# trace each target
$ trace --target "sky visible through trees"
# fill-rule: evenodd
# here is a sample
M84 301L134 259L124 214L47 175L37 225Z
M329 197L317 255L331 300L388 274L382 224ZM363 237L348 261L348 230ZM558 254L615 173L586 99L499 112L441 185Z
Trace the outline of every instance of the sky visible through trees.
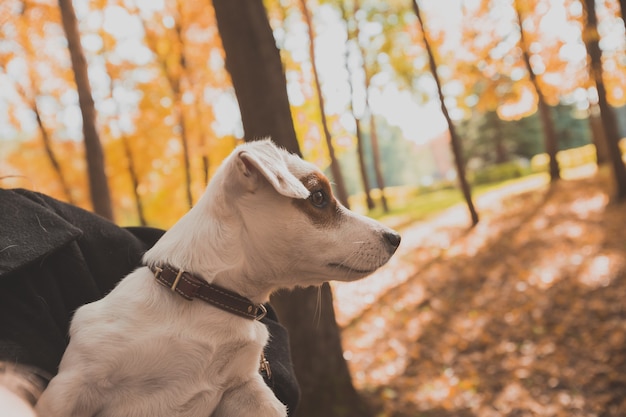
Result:
M243 134L238 109L226 70L211 3L131 0L85 1L75 1L82 46L85 52L115 212L122 223L138 222L136 199L141 198L145 223L168 225L199 197L206 179ZM369 72L369 106L382 134L383 163L407 172L414 185L445 177L446 172L427 172L405 156L417 153L417 147L445 134L446 126L440 110L433 78L429 73L420 28L409 3L363 1L346 23L336 1L309 2L316 39L316 59L332 141L342 165L349 167L355 151L355 117L362 117L365 107L364 70ZM57 2L50 0L5 0L0 7L0 127L2 176L13 176L13 184L34 188L89 207L82 142L80 111ZM511 0L457 0L444 2L424 2L420 5L436 57L446 105L454 122L461 124L493 111L507 123L536 113L536 98L521 55L519 30ZM574 118L585 118L597 99L589 80L584 36L584 10L579 0L535 0L523 3L523 26L532 64L548 105L569 105ZM325 146L308 51L308 31L298 2L268 0L265 4L283 60L294 121L304 157L325 168L329 165L328 150ZM610 104L619 108L626 102L624 62L625 38L617 1L597 1L598 29L603 56L604 77ZM158 208L159 193L175 184L189 184L180 189L182 203ZM44 135L49 139L51 154L59 162L55 174L41 142ZM359 39L346 39L346 25L358 26ZM347 76L352 76L353 100ZM355 170L344 168L350 178ZM346 10L356 10L349 1ZM40 125L33 115L40 114Z

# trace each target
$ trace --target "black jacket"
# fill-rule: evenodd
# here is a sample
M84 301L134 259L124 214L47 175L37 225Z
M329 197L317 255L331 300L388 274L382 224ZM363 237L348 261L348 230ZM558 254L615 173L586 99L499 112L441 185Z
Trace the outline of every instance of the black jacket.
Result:
M100 299L110 291L118 281L139 265L143 254L163 234L162 230L142 227L122 228L94 214L44 195L24 190L0 190L0 361L4 361L33 366L54 376L68 341L68 329L73 312L82 305ZM270 345L265 349L272 371L272 379L266 381L289 410L295 409L299 396L299 390L292 368L286 330L277 322L276 317L271 310L263 321L270 331Z

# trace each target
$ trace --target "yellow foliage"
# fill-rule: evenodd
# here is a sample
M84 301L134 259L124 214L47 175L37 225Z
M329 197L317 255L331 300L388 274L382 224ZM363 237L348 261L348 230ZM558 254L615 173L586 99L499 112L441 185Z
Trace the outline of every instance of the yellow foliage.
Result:
M591 144L580 147L557 152L557 160L561 169L573 168L581 166L585 164L595 163L596 159L596 149L594 145ZM530 161L531 169L535 172L548 172L549 157L545 152L534 156Z
M136 195L140 197L148 223L166 228L188 209L185 190L188 184L195 201L201 195L207 180L240 139L229 133L215 133L217 97L232 89L211 3L170 0L140 3L133 0L98 0L81 2L78 11L98 114L97 118L117 220L123 224L138 223ZM20 133L12 138L11 152L0 156L0 168L25 176L23 185L65 199L59 179L44 148L33 114L36 105L65 181L70 185L72 200L84 207L90 207L82 142L75 141L81 126L75 87L56 0L6 0L0 4L0 87L0 107L5 113L0 121ZM442 66L442 81L459 85L453 98L459 106L476 106L477 111L497 111L504 118L516 118L535 110L536 99L522 61L510 2L484 0L462 3L463 15L454 26L447 24L448 10L435 8L436 2L423 2L428 36ZM416 79L427 72L421 30L408 4L396 0L387 2L362 2L360 15L349 17L362 26L364 55L370 73L387 70L400 89L414 88ZM570 45L553 30L546 30L553 2L547 0L521 1L525 34L531 48L533 62L540 68L539 83L548 103L555 104L566 94L587 83L587 70L584 63L565 60L562 53ZM321 123L304 44L280 51L292 87L299 89L302 100L290 107L301 150L306 158L324 169L330 163ZM615 105L626 104L626 72L622 60L623 45L604 57L604 73L609 99ZM264 0L274 28L294 37L300 29L299 4L296 0ZM340 122L343 110L327 116L338 155L353 151L354 137ZM565 2L565 20L572 30L583 29L582 17L569 2ZM607 23L619 18L617 2L607 1L599 17ZM321 1L310 6L320 19L332 9L338 14L336 1ZM184 170L183 131L188 149L191 180L187 185ZM123 24L111 21L108 12L125 10ZM429 98L431 92L415 90L413 95Z

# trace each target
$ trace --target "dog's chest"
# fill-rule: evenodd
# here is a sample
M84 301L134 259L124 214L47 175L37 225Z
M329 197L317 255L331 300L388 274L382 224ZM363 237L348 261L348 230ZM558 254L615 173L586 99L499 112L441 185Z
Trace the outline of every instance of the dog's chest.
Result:
M99 392L108 398L108 411L112 415L127 415L130 409L142 416L157 415L165 410L191 407L196 403L210 409L221 396L220 392L240 384L258 372L261 353L268 339L268 330L262 323L245 319L220 311L204 308L198 301L192 301L193 308L183 314L164 314L162 304L158 319L149 318L154 312L129 315L112 315L115 307L108 305L104 308L96 305L79 310L73 324L72 340L64 358L61 368L80 369L87 379L96 383Z
M79 310L72 325L72 342L68 351L69 355L76 348L84 354L88 352L97 351L119 364L118 370L134 370L139 373L150 372L158 372L167 377L168 371L183 371L188 374L205 374L213 380L219 380L231 378L241 372L257 371L261 352L268 339L268 330L262 323L238 317L205 305L197 300L190 303L189 307L184 313L168 311L162 308L160 312L145 312L128 315L118 315L109 313L116 310L112 306L91 309L89 305ZM161 316L155 319L154 314Z
M183 301L164 292L162 288L138 276L129 276L104 299L83 307L77 311L72 324L70 346L66 355L73 356L72 352L79 353L78 357L91 356L97 352L100 357L97 362L114 362L117 366L109 368L121 373L130 372L144 374L161 375L166 378L170 375L195 375L201 380L203 376L222 383L241 372L257 372L262 349L268 341L268 330L262 323L239 317L215 308L199 300Z

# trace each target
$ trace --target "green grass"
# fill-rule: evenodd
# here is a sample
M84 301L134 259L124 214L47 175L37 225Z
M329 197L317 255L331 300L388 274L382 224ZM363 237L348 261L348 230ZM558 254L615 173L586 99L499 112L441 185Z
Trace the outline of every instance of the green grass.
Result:
M399 206L394 203L393 198L388 198L388 202L390 209L388 213L385 213L379 203L377 207L369 212L368 216L382 221L389 220L396 218L403 218L407 221L412 221L421 220L463 201L462 195L459 190L447 188L444 189L417 194L411 198L404 205Z
M401 228L414 222L427 219L457 204L466 204L461 191L455 184L449 184L434 190L420 189L416 187L389 187L385 189L385 193L390 211L384 214L381 206L379 190L372 190L372 197L376 204L376 208L368 212L365 208L365 199L363 194L352 196L350 200L350 206L354 209L391 226L397 228ZM549 184L548 165L548 158L546 154L538 154L530 162L532 173L516 178L491 183L472 186L472 197L474 201L478 197L488 192L516 185L526 181L536 180L540 184ZM591 164L595 165L595 146L587 145L582 147L560 151L557 155L562 175L568 171ZM625 157L626 155L626 138L619 143Z
M379 195L375 195L376 208L368 212L367 215L393 227L400 228L413 222L427 219L457 204L466 203L459 188L444 188L437 190L420 192L418 188L392 187L385 190L389 208L389 212L385 214L381 206ZM549 177L544 173L538 173L490 184L472 186L472 199L488 192L517 184L535 177L547 183ZM364 197L355 196L350 205L358 204Z

